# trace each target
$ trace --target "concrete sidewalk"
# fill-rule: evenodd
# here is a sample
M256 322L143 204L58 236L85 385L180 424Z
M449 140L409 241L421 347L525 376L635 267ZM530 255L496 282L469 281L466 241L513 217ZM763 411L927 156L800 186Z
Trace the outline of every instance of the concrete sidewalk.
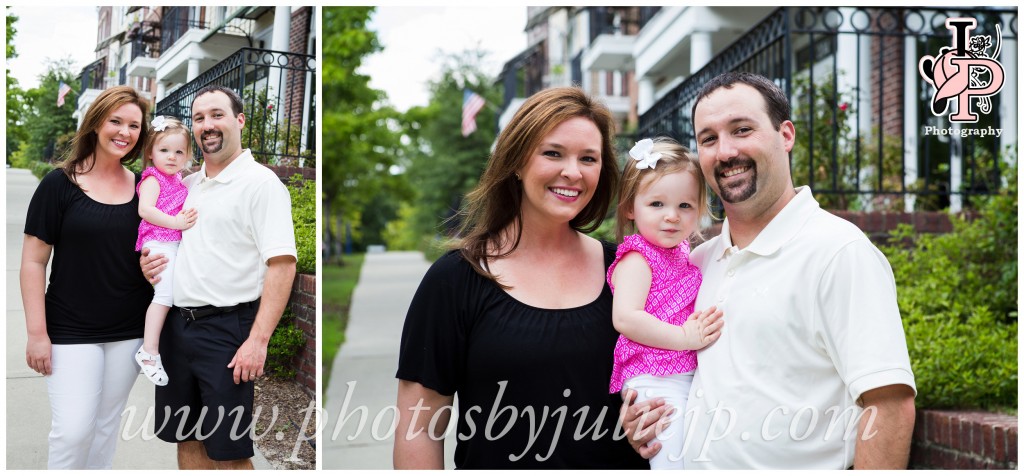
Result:
M395 378L401 334L405 316L416 289L430 265L419 252L389 252L366 255L359 281L354 291L345 341L334 361L329 385L324 394L324 406L327 424L320 436L324 469L392 469L393 430L389 432L397 422L395 408L398 382ZM455 446L454 431L450 431L445 443L446 467L451 470Z
M51 413L45 378L30 369L25 362L25 350L27 339L24 311L20 292L19 275L21 254L27 208L38 181L29 171L20 169L6 169L6 233L6 449L6 469L46 469ZM152 410L155 386L140 374L129 396L126 413L122 416L121 438L114 459L113 469L177 469L176 447L153 437L153 416L146 417ZM273 469L258 451L253 461L257 469ZM134 409L136 414L131 418L125 417Z

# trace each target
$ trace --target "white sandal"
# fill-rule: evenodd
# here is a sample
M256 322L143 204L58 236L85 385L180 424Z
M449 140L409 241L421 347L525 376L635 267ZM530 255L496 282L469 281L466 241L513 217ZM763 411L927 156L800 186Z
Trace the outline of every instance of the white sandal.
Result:
M162 365L160 354L153 355L146 352L141 346L135 355L136 361L142 369L145 376L156 385L161 386L167 385L169 379ZM144 364L145 360L153 361L155 364Z

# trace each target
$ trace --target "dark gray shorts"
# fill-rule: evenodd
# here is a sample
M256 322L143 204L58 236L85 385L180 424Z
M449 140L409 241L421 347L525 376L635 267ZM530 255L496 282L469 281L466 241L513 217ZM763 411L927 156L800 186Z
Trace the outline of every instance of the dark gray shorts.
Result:
M187 322L177 307L173 307L168 314L160 339L160 352L163 365L169 377L168 386L156 386L155 405L155 426L157 437L166 442L202 441L210 459L220 461L247 459L254 455L251 433L254 387L252 382L233 383L233 369L226 368L238 349L247 338L254 321L258 305L236 310Z

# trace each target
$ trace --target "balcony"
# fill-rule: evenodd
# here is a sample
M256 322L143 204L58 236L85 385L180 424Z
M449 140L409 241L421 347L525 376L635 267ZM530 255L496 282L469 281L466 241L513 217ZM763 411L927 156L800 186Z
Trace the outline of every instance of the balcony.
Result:
M543 43L539 43L528 48L511 60L505 63L503 70L499 75L498 79L504 86L504 96L499 115L499 130L507 123L522 104L526 98L546 87L543 81L543 77L546 71L546 61L545 52L542 47Z
M242 133L243 147L249 148L258 162L274 165L314 166L315 160L316 116L314 96L315 92L316 60L310 55L250 48L241 48L235 53L169 94L157 104L155 114L176 116L191 127L191 105L196 93L209 84L219 84L232 88L242 96L246 123ZM196 149L196 157L201 158L201 151Z
M158 61L159 53L155 42L146 42L141 36L132 40L130 44L131 51L130 60L127 66L127 75L133 77L154 77L156 70L156 65Z
M953 41L944 25L946 18L965 17L976 18L978 27L971 35L991 35L995 44L995 25L1001 26L1003 53L999 59L1007 70L1016 70L1017 32L1017 10L1009 8L972 9L783 7L775 10L691 74L678 74L679 83L663 93L640 118L638 136L668 135L693 148L694 144L691 108L702 85L727 70L756 72L774 80L789 96L798 140L789 159L795 184L810 186L826 208L840 209L911 211L947 209L955 212L970 205L972 197L990 194L1000 189L1004 150L1017 143L1016 76L1007 74L1002 92L991 98L991 113L982 115L976 124L955 125L954 129L1001 129L1001 137L928 134L928 127L952 128L946 116L935 116L930 110L931 87L920 76L917 65L922 55L933 55ZM663 16L650 21L662 30L686 34L685 22L662 22ZM641 40L653 44L661 40L656 31L643 31ZM648 63L672 61L669 48L664 55L651 57Z
M582 69L587 70L627 71L633 69L633 53L636 37L617 34L602 34L597 37L582 57Z

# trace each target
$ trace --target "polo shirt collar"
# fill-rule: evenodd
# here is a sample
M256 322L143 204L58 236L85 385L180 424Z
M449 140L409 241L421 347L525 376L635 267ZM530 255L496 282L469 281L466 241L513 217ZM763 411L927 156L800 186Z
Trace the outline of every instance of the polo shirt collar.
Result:
M222 183L227 183L239 175L246 169L248 165L255 162L250 149L243 149L242 153L236 158L223 170L214 178L207 177L206 172L206 163L204 162L200 170L202 181L212 180Z
M796 195L757 236L754 240L745 250L758 255L765 256L772 255L799 233L803 226L811 217L814 211L820 209L818 202L815 200L809 187L802 186L795 189ZM727 217L723 224L721 232L720 248L715 254L719 260L725 257L734 250L729 229L729 221Z

